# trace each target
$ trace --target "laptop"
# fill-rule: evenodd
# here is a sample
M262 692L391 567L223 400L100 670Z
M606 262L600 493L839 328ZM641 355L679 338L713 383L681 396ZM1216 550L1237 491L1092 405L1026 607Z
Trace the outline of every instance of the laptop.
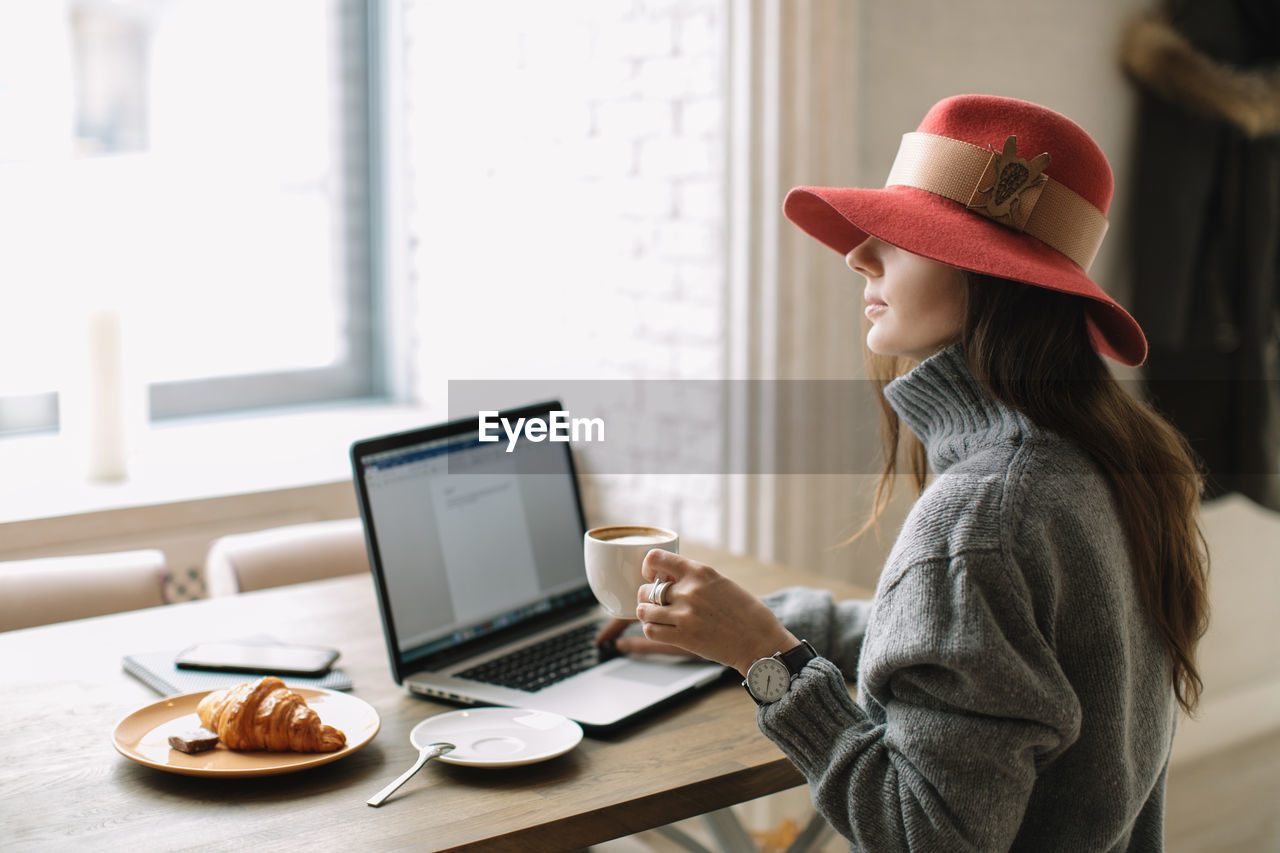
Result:
M356 491L394 681L417 694L458 704L511 706L558 713L596 731L616 727L715 681L726 671L720 665L670 656L616 656L595 647L593 637L608 618L593 596L586 580L582 546L586 525L569 441L482 441L478 416L354 442L351 453ZM509 424L562 411L557 399L497 414Z

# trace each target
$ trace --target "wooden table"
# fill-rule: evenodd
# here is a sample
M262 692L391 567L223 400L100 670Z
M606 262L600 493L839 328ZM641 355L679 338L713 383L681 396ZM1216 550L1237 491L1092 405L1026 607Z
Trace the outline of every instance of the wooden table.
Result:
M413 724L451 707L409 695L391 679L369 577L353 576L0 634L0 725L0 846L6 850L99 849L150 851L200 848L381 849L564 851L646 830L802 784L802 778L778 749L758 732L750 698L736 685L722 685L607 737L587 737L574 751L545 763L500 770L429 764L380 809L369 808L364 801L410 765L417 754L408 740ZM279 640L337 646L357 695L378 709L382 730L368 746L331 764L280 776L222 779L182 776L138 765L115 752L110 736L120 718L159 697L120 668L123 654L173 648L206 639L268 632ZM704 549L688 550L760 594L794 583L826 587L844 598L868 592L830 579Z

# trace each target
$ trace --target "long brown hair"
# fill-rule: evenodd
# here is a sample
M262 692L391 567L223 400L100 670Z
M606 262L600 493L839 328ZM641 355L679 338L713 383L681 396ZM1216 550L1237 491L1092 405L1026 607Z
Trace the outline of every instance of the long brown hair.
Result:
M1175 696L1185 712L1194 712L1204 685L1196 666L1196 645L1208 626L1207 549L1197 519L1203 481L1201 469L1185 438L1150 406L1125 390L1090 344L1084 298L970 272L966 314L960 342L972 373L994 399L1020 412L1039 425L1077 443L1100 468L1113 493L1140 593L1170 655ZM901 460L909 465L916 496L923 492L928 474L925 450L913 433L901 431L898 417L881 393L881 437L884 466L878 479L870 518L854 538L876 525L889 502ZM909 360L882 356L864 350L868 375L880 390L915 364Z

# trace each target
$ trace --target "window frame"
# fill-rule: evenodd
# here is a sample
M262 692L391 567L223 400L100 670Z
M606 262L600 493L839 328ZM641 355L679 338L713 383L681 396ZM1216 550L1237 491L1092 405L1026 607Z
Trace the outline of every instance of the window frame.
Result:
M252 415L255 411L350 402L394 401L402 398L398 384L388 379L394 359L388 346L398 337L387 333L391 318L384 291L388 275L387 195L386 130L388 100L383 88L389 76L385 56L391 37L386 6L390 0L331 0L338 34L339 92L342 129L342 266L345 358L329 366L158 382L148 384L149 417L152 423L192 417L238 414ZM0 396L0 437L60 430L60 392L56 391Z

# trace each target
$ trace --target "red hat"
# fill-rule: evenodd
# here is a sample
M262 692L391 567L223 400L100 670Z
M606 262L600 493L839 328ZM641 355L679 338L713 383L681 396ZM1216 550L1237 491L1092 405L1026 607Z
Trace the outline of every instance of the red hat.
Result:
M961 269L1013 280L1087 298L1089 334L1096 350L1126 365L1137 366L1146 359L1147 341L1136 320L1087 275L1108 224L1106 218L1113 191L1112 171L1101 149L1083 129L1061 114L1029 102L993 96L963 95L942 100L926 114L915 133L905 134L884 189L801 187L791 190L782 206L786 216L807 233L844 256L870 235L905 250Z

